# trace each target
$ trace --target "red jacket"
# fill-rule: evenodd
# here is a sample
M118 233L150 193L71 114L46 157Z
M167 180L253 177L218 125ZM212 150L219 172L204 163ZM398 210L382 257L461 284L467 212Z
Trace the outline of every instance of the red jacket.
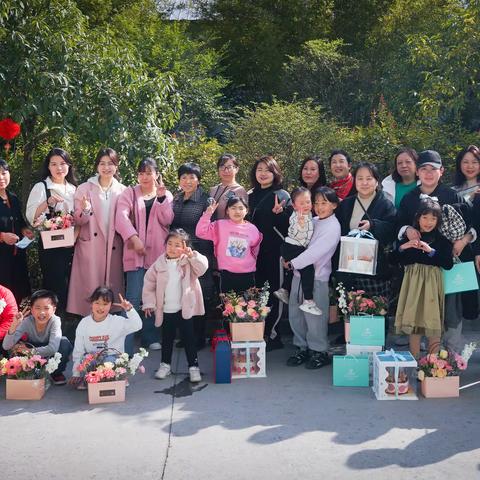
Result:
M11 291L2 285L0 285L0 340L4 341L3 340L18 310L17 304L13 294ZM3 304L2 299L7 304L3 308Z

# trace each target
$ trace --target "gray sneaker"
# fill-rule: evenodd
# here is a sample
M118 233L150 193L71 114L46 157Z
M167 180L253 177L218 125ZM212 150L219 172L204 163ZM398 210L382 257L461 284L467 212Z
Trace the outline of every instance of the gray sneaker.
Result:
M164 379L171 374L171 367L170 365L163 362L161 362L158 369L154 375L156 379Z
M194 383L198 383L201 382L202 379L199 367L191 366L193 367L189 367L189 370L190 382Z
M290 303L289 302L289 293L286 289L282 288L281 288L277 290L272 293L281 301L286 304Z

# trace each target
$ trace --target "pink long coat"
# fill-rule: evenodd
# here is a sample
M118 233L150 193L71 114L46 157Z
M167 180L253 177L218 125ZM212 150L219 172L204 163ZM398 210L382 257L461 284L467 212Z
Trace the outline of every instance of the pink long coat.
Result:
M191 259L186 257L178 261L178 266L181 270L181 278L182 298L181 302L182 310L182 318L189 319L198 315L203 315L205 312L202 291L198 277L202 276L208 268L208 261L207 257L194 250L194 255ZM155 326L158 327L162 325L163 321L163 309L165 292L168 281L168 276L167 265L165 255L161 255L158 259L148 270L145 275L142 296L143 309L155 309Z
M132 188L127 188L119 198L118 203L115 222L115 228L124 241L123 264L125 271L133 271L142 268L148 269L165 250L165 240L174 216L172 205L173 195L167 190L165 199L161 202L155 200L152 205L147 228L146 227L146 209L140 186L138 185L134 187L135 195ZM129 239L134 235L138 235L144 246L146 251L144 256L137 254L129 244ZM131 224L134 216L135 225Z
M109 229L105 231L101 196L102 192L95 176L77 188L74 199L74 216L76 224L80 229L75 246L68 296L67 311L79 315L86 316L92 311L88 299L96 287L103 285L109 286L113 291L117 302L119 293L124 293L122 256L123 244L121 237L115 232L115 214L118 199L126 187L114 179L112 186L108 193L111 197L109 213ZM82 200L85 195L92 206L90 214L85 215L82 211Z

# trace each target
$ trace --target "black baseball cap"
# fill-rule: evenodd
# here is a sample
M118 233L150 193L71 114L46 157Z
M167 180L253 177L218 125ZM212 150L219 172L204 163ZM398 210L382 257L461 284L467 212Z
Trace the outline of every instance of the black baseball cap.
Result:
M425 150L420 153L418 157L417 164L417 168L427 165L429 165L437 169L442 168L442 161L440 155L437 151L431 150Z

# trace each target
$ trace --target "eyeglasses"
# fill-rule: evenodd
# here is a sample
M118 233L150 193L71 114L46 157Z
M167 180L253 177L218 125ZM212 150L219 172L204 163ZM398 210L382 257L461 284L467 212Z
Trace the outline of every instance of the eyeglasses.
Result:
M231 171L235 169L236 167L233 165L226 165L228 166L223 166L219 167L220 170L225 171Z

